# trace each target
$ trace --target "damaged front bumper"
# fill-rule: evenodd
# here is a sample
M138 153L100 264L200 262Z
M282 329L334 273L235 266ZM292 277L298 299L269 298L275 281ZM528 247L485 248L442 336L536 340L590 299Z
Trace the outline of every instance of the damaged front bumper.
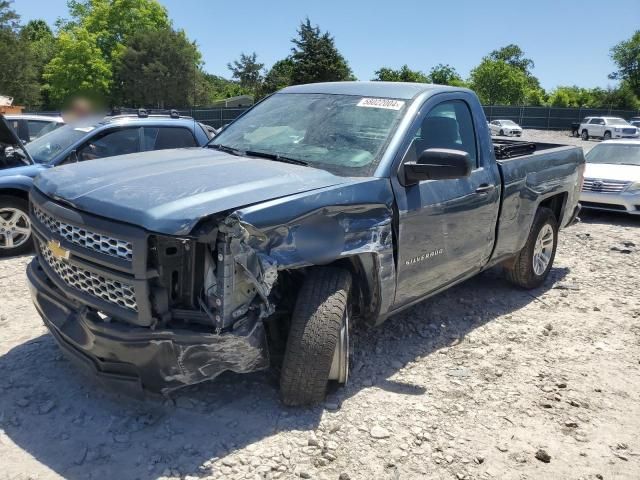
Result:
M37 257L28 265L27 274L33 301L45 324L67 357L110 388L116 387L134 393L146 392L167 394L173 390L214 378L225 371L244 373L265 369L270 365L265 330L261 320L247 321L235 330L219 334L192 328L153 329L116 322L107 322L96 311L65 296L60 289L49 280L39 263Z

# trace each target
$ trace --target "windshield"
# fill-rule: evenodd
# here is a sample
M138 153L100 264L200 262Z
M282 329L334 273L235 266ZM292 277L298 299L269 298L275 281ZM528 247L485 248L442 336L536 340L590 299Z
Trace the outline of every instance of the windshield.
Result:
M389 137L404 112L406 102L401 100L376 98L347 95L315 94L280 94L273 95L255 107L230 125L215 137L210 146L218 145L235 149L240 152L258 152L303 161L311 166L324 169L338 175L351 176L369 176L377 164Z
M36 163L49 163L61 152L65 150L72 145L85 136L94 127L82 127L66 125L37 138L24 146Z
M596 146L585 155L586 163L599 164L633 165L640 166L640 143L636 144L615 144L601 144Z
M629 125L629 123L625 120L621 118L615 117L611 118L606 118L605 120L607 125Z
M516 126L518 125L514 122L510 120L503 120L502 123L503 125L510 126Z

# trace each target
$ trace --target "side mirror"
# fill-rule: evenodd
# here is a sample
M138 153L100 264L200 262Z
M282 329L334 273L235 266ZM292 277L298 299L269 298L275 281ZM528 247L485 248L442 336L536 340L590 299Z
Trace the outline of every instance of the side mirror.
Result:
M406 162L403 166L404 185L412 185L424 180L438 180L462 178L469 176L473 168L471 157L467 152L459 150L435 148L430 148L421 153L416 162Z

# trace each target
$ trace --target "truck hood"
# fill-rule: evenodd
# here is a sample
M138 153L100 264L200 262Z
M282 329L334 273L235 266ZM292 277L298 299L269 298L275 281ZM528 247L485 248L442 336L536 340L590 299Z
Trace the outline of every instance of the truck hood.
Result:
M45 195L89 213L139 226L154 232L177 235L187 235L199 220L206 216L281 197L348 182L350 178L336 176L323 170L262 159L241 157L206 148L194 148L148 152L85 162L51 169L37 177L34 184Z
M607 180L640 182L640 166L632 165L604 164L587 163L585 170L585 178Z

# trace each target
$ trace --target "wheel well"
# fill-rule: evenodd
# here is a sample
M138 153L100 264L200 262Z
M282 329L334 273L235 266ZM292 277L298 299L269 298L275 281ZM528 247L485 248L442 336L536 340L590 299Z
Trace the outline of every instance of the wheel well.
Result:
M339 259L333 262L322 265L289 270L282 270L279 274L275 290L282 290L276 294L285 301L284 310L292 309L300 286L309 269L321 267L335 267L347 270L352 274L353 282L351 304L354 316L368 319L376 316L380 298L379 296L378 275L374 254L362 254Z
M12 188L7 188L3 189L0 189L0 196L11 196L23 199L23 200L27 201L29 200L29 196L28 192L20 189Z
M550 197L544 200L540 203L539 208L544 207L550 209L554 214L558 222L562 221L567 195L567 193L566 192Z

